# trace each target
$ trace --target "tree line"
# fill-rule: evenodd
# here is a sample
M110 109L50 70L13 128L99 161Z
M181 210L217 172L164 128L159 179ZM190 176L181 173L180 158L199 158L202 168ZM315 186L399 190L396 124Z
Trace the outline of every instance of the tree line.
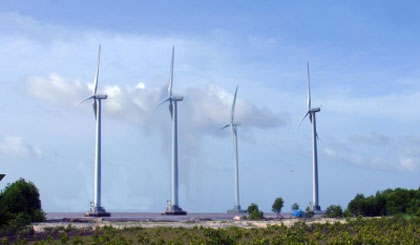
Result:
M405 214L413 216L420 216L420 186L417 190L411 189L395 188L397 189L387 189L383 191L379 191L374 195L368 196L366 197L362 194L357 194L355 198L349 202L348 209L350 213L356 216L387 216L394 215Z

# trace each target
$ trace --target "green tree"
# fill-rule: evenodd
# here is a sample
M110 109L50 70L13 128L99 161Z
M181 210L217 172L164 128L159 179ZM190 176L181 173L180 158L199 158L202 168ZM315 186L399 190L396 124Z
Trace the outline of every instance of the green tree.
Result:
M249 215L249 218L253 220L259 219L263 218L263 212L258 210L258 205L254 203L250 203L252 204L249 206L247 210Z
M326 210L326 216L332 218L341 218L343 215L343 211L340 205L330 205Z
M417 190L409 190L401 188L393 189L388 189L382 192L378 191L376 195L372 195L367 197L363 196L363 194L357 194L355 198L349 202L348 209L352 214L356 216L360 215L365 216L380 216L393 215L406 214L416 216L420 216L420 188Z
M363 194L357 194L355 198L349 202L348 206L348 210L355 216L363 215L362 214L364 209L366 205L365 204L365 198Z
M281 210L284 204L284 202L282 198L281 197L277 197L279 198L276 198L272 206L272 211L276 213L277 215L277 217L279 217Z
M0 226L6 226L10 225L17 229L31 222L39 222L45 220L45 215L41 208L41 202L39 196L39 192L35 185L31 182L27 182L22 178L12 184L8 184L4 190L0 194Z
M294 213L296 211L299 210L300 207L299 206L297 202L296 202L292 204L291 208Z

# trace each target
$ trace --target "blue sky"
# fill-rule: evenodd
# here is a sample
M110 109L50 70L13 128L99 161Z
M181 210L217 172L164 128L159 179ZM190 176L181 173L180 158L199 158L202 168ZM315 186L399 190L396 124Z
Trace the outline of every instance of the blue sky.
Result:
M165 107L153 112L154 107L165 94L169 73L171 46L176 45L174 92L186 98L179 106L180 162L180 206L191 212L223 212L233 207L233 154L230 134L217 129L229 121L229 112L235 86L239 85L237 109L239 144L240 184L241 203L244 208L254 201L267 213L277 195L285 199L285 212L295 201L305 208L312 199L311 132L309 123L305 122L297 133L293 131L306 109L306 60L311 62L312 104L323 108L317 116L319 151L320 205L324 208L332 204L346 205L358 193L373 194L378 190L397 187L419 188L420 144L418 102L420 98L419 23L420 5L414 1L324 1L320 2L302 1L118 1L5 1L0 7L0 88L2 119L0 125L0 159L2 171L7 174L0 187L21 177L32 180L40 190L43 207L46 211L86 211L93 196L94 117L90 105L86 104L76 108L74 104L89 94L94 75L97 49L102 43L102 53L99 90L110 95L103 105L103 206L110 211L161 212L170 196L170 117Z

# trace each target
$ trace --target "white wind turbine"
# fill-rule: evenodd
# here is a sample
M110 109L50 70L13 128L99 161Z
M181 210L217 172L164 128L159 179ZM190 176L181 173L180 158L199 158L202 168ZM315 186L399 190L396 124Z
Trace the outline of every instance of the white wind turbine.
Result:
M93 203L91 203L89 212L86 213L86 216L110 216L110 213L106 212L104 208L101 205L101 100L107 99L107 94L97 94L98 82L101 48L100 44L99 47L97 62L93 91L92 95L84 99L78 103L78 105L85 101L92 99L92 103L96 121L96 130L95 153L94 181L94 199Z
M239 198L239 184L238 155L238 151L237 132L237 128L240 124L234 122L234 113L237 94L238 89L238 85L235 90L231 111L231 119L230 123L222 127L221 129L229 128L230 126L233 139L233 143L235 160L234 179L234 207L232 210L228 210L228 213L245 213L246 211L241 209Z
M310 77L309 62L307 62L307 71L308 85L308 89L307 100L308 110L304 115L302 119L297 126L296 129L297 130L308 115L309 115L309 119L312 125L313 150L313 192L312 211L316 212L317 211L321 211L321 207L319 206L318 183L318 172L317 149L317 140L318 136L316 130L316 118L315 116L318 111L319 113L321 109L319 107L313 108L311 106L311 100L310 81Z
M172 51L172 55L170 73L170 78L168 86L168 97L159 103L156 108L166 102L169 102L169 109L172 121L172 156L171 177L172 175L171 184L171 200L168 204L167 208L164 214L173 215L185 215L186 211L182 210L179 206L178 197L178 148L177 115L177 102L182 101L184 97L180 96L174 96L172 93L173 79L174 59L174 55L175 49L173 46Z

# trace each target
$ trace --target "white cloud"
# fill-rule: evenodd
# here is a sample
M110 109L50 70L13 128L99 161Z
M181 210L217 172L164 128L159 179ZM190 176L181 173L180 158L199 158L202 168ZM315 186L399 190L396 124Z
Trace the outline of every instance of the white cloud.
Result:
M145 83L141 82L137 84L135 88L140 89L145 89Z
M60 76L52 72L48 77L38 76L33 76L28 79L27 87L27 91L31 94L46 101L53 103L74 103L76 99L83 99L79 96L88 89L88 85L83 85L77 78L71 81Z
M0 151L2 155L13 158L19 158L34 157L39 157L39 158L44 156L44 154L41 150L41 149L28 143L22 138L18 136L6 136L0 143Z
M166 88L161 89L155 88L147 88L141 83L132 87L128 86L123 88L116 84L110 85L103 85L99 87L99 93L104 93L108 95L108 99L103 102L104 114L109 115L117 119L131 123L142 124L149 128L161 125L158 123L152 123L151 120L156 120L154 109L158 102L166 96ZM176 92L184 96L184 101L180 102L180 106L183 114L182 117L189 118L185 122L195 130L217 135L215 129L229 122L229 116L233 97L232 93L215 84L210 84L207 89L191 88ZM88 83L84 84L77 79L72 79L64 78L56 74L52 74L47 77L36 76L27 78L27 91L34 96L45 101L68 106L73 105L76 101L88 96L91 92ZM288 117L284 115L276 115L266 108L259 108L247 101L240 98L240 93L237 100L235 115L235 120L239 122L245 127L268 128L280 126L286 123Z

